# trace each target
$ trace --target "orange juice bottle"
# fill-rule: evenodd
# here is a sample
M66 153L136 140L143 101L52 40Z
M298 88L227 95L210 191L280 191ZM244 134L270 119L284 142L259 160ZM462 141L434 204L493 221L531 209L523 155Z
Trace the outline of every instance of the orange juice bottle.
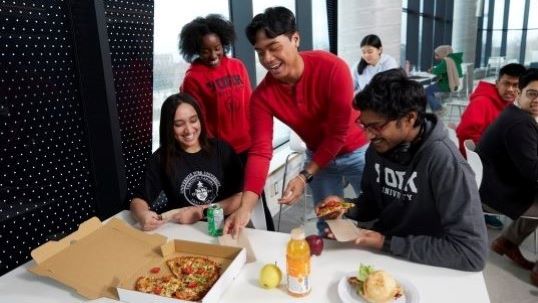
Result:
M305 234L302 228L296 228L291 231L291 238L287 245L287 252L286 256L287 264L287 283L288 293L293 296L300 297L307 295L311 289L309 278L310 272L310 251L308 243L305 239Z

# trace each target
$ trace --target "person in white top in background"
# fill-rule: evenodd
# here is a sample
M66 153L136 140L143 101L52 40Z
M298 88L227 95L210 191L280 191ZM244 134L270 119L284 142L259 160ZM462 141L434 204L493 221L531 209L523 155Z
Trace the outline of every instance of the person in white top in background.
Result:
M354 89L355 93L361 91L368 84L375 74L387 70L399 67L395 59L389 55L382 53L383 47L380 39L377 35L371 34L363 38L360 45L362 54L361 55L361 60L357 63L353 65L352 72L354 83Z

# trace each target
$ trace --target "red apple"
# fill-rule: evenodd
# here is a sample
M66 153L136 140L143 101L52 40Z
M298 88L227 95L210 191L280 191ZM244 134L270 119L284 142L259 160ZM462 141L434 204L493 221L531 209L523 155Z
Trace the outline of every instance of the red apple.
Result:
M318 256L320 255L323 249L324 245L323 238L317 235L310 235L305 238L309 245L311 255L315 255Z

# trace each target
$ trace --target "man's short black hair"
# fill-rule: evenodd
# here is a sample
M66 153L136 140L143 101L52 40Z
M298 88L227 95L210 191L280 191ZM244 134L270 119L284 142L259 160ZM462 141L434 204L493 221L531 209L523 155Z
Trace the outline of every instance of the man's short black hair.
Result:
M214 34L218 36L223 47L224 53L229 52L232 44L235 39L235 32L233 24L222 16L217 14L211 14L206 17L197 17L183 27L179 36L179 46L180 52L185 60L190 63L197 58L202 48L203 37L209 34Z
M525 66L522 65L517 63L511 63L502 67L499 72L498 79L499 79L504 75L506 75L519 78L526 70Z
M538 81L538 69L536 68L529 68L525 73L520 76L518 85L520 90L522 90L530 83L534 81Z
M264 12L255 16L245 29L246 35L249 41L253 46L256 42L256 35L259 30L264 30L267 37L274 38L285 33L289 38L293 33L297 32L295 17L293 13L288 9L284 7L269 7Z
M391 119L398 119L403 117L413 111L417 112L418 117L415 126L420 125L425 112L427 101L425 92L423 86L419 83L409 79L403 69L392 69L376 74L365 88L356 95L353 101L354 108L363 111L368 110Z

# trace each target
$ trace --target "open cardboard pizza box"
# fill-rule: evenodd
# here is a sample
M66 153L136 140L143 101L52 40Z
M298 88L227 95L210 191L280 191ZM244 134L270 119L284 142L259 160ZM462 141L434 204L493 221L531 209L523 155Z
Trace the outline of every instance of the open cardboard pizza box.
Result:
M188 302L139 292L133 290L137 278L142 275L149 275L149 269L158 266L162 269L158 275L164 275L170 273L166 264L167 260L179 255L199 255L206 256L222 264L221 276L201 301L205 303L216 302L237 276L246 261L246 253L245 249L180 240L176 240L166 243L166 237L155 234L147 234L130 226L121 220L113 218L103 225L98 218L94 217L82 223L77 231L59 241L50 241L33 250L31 254L36 264L30 271L38 275L49 277L74 289L83 296L89 299L104 297L116 299L129 303L150 302Z

